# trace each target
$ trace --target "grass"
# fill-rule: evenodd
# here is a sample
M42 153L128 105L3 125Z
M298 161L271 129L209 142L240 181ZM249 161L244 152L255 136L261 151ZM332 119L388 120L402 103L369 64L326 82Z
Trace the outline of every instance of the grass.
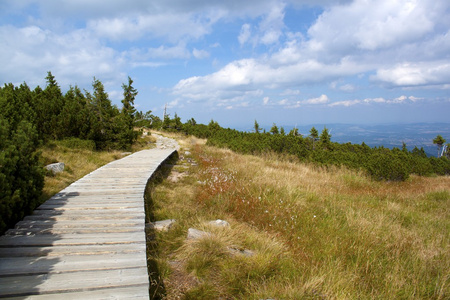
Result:
M183 149L178 164L173 169L187 174L176 182L166 180L152 191L154 219L176 219L177 223L171 231L157 234L160 250L156 259L164 269L163 276L167 287L165 299L352 299L446 299L450 297L450 177L424 177L412 176L407 182L376 182L360 173L342 168L322 168L298 162L293 158L268 153L263 157L236 154L230 151L204 146L202 141L190 138L182 140ZM193 241L186 239L186 231L191 227L211 232L207 238ZM206 221L225 219L232 225L228 228L212 228ZM229 249L249 250L255 255L245 256ZM189 149L190 155L182 154Z
M127 155L127 152L115 150L113 151L94 151L94 145L88 141L76 139L68 139L70 140L52 141L43 146L40 150L42 154L43 164L45 165L57 162L62 162L66 165L64 172L55 175L48 173L45 177L45 182L41 199L42 203L72 183L107 163ZM137 142L133 145L131 151L135 152L150 147L155 140L151 135L139 138Z

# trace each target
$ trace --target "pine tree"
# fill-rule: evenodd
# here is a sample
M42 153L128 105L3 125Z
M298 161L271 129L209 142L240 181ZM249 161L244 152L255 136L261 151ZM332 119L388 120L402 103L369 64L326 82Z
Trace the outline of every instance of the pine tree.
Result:
M260 127L257 121L255 119L254 126L255 133L258 133L256 134L260 133Z
M279 130L275 123L273 123L273 125L270 130L270 133L274 134L272 135L279 134Z
M325 126L319 138L321 142L327 149L330 144L331 139L331 135L330 135L328 130Z
M433 144L436 144L438 149L437 151L438 151L437 157L440 157L442 149L443 146L446 141L441 135L436 135L438 136L434 139L433 140Z
M123 105L121 111L119 118L118 116L117 132L119 147L122 148L127 148L137 139L138 133L137 131L134 131L134 127L136 110L134 106L134 102L136 95L137 97L138 91L132 86L133 80L128 76L128 85L122 84L124 99L121 101Z
M92 110L90 131L88 135L88 139L93 140L96 144L96 149L104 149L112 146L113 136L113 118L117 113L116 109L112 106L107 94L101 81L94 77L93 83L92 85L94 90L93 95L86 91L86 97Z

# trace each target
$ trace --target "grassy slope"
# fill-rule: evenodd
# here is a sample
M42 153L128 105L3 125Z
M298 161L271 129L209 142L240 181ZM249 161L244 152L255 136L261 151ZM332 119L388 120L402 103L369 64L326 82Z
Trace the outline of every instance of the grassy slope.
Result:
M72 183L107 163L117 159L123 157L123 151L113 150L115 151L93 151L85 147L69 147L62 142L58 141L53 141L45 145L40 149L44 165L57 162L61 162L65 163L65 168L64 172L55 175L49 174L45 177L45 183L41 199L43 203L52 196ZM133 152L149 147L154 140L151 136L147 136L138 140L132 148Z
M168 299L267 299L291 299L312 298L363 299L420 298L443 299L450 297L449 285L450 275L450 177L427 178L414 176L406 182L374 182L362 175L345 169L324 169L298 163L293 158L274 156L259 157L239 155L228 151L195 144L195 139L182 141L183 147L193 153L183 158L172 172L186 173L185 177L176 182L167 180L154 189L150 198L153 203L152 215L158 220L172 218L178 220L173 229L167 233L158 234L159 253L155 255L165 282ZM213 232L213 236L197 241L186 241L186 232L189 226ZM231 223L231 228L219 229L209 226L204 222L223 218ZM248 249L256 253L250 257L230 253L230 249ZM192 157L199 165L193 166L187 162Z

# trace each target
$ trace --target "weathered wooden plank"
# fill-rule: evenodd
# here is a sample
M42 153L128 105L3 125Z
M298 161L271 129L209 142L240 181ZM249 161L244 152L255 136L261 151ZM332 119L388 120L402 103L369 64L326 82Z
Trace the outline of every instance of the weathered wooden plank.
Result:
M30 235L26 236L20 235L4 236L0 237L0 247L7 247L16 246L20 247L33 246L49 246L56 245L60 246L75 245L88 245L111 244L126 244L142 242L145 243L145 235L141 232L136 233L109 233L107 234L103 233L95 234L97 233L75 234L56 234Z
M65 205L45 204L42 205L37 208L39 210L78 210L101 210L122 209L128 209L137 208L141 210L144 206L144 204L134 203L114 203L104 204L95 203L91 204L69 204Z
M88 227L78 228L74 227L66 228L55 228L49 227L45 228L27 227L29 228L10 229L4 234L8 236L15 235L25 235L27 236L32 235L51 234L55 235L70 234L77 234L100 233L142 233L142 226L130 226L110 227L104 226L102 227Z
M1 277L9 276L45 274L67 272L82 271L105 270L127 268L137 268L145 266L146 262L144 256L137 256L133 253L123 254L110 254L86 255L80 256L70 255L58 257L42 257L38 258L32 257L16 257L0 258L0 264L2 272L0 276Z
M146 247L146 243L136 243L132 244L99 245L79 245L38 247L40 246L32 247L0 247L0 257L21 257L19 256L30 257L51 256L51 257L67 255L86 255L107 254L134 253L137 255L145 255Z
M96 220L84 220L82 223L78 220L61 220L57 221L53 220L21 221L17 223L15 227L16 229L25 228L100 228L105 227L138 226L144 226L144 219L124 219L113 222L104 219Z
M58 193L37 209L33 214L17 224L16 228L8 231L8 235L0 237L0 298L27 299L149 299L148 289L149 285L146 264L146 250L144 193L148 179L157 168L174 150L153 149L139 152L100 168Z
M63 295L64 300L90 300L107 299L112 300L116 299L127 300L150 299L148 290L140 286L134 286L132 287L109 288L96 290L76 292L68 292ZM46 294L44 295L33 295L22 297L9 297L4 299L17 300L60 300L63 296L60 294Z
M89 290L121 287L134 286L141 286L145 289L148 284L147 266L138 268L90 271L71 272L63 273L22 276L0 277L0 283L2 296L17 296L35 294L48 294L74 292Z

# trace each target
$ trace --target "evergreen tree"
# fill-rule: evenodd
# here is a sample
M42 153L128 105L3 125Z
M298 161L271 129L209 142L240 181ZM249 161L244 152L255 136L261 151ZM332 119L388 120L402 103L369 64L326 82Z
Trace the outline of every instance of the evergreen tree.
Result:
M299 135L298 130L298 128L294 127L289 133L289 135L296 136L298 136Z
M325 126L319 138L321 142L327 149L330 144L331 139L331 135L330 135L328 130Z
M37 111L37 115L39 119L38 124L37 124L41 134L42 138L47 139L57 139L61 137L61 127L59 126L60 114L64 105L64 100L60 88L50 70L46 78L47 84L46 88L38 96Z
M16 90L12 84L7 84L4 88L0 88L0 132L0 234L17 222L27 213L31 212L38 204L39 199L43 186L43 169L39 161L39 154L37 151L39 144L38 135L35 127L30 121L33 115L33 113L27 102L23 102L25 96L29 96L26 86Z
M319 134L316 128L314 127L312 127L310 131L310 138L311 136L313 151L315 148L315 143L318 139L319 138Z
M279 130L275 123L273 123L273 125L270 130L270 133L274 134L272 135L279 134Z
M316 128L314 127L312 127L310 131L310 135L312 139L313 138L315 140L317 140L319 136L319 134Z
M436 135L438 136L434 139L433 140L433 144L436 144L438 149L438 153L437 157L440 157L442 149L443 146L446 141L441 135Z
M136 89L132 86L133 80L128 76L128 85L122 84L124 99L121 101L123 105L120 115L118 118L117 131L119 147L122 148L128 148L136 140L138 136L138 132L134 130L135 120L135 116L136 110L134 106L134 100L138 93Z
M254 125L254 129L255 133L260 133L260 127L257 121L255 119Z
M62 137L75 137L85 139L88 137L90 129L90 112L86 98L80 89L76 86L70 88L67 92L64 97L64 106L61 111L59 123L61 129Z
M96 148L99 149L111 148L114 135L112 123L114 116L119 112L112 105L101 81L94 77L93 83L92 85L94 90L93 95L86 91L86 97L92 112L90 123L91 123L90 131L88 135L88 139L93 140L96 144Z

